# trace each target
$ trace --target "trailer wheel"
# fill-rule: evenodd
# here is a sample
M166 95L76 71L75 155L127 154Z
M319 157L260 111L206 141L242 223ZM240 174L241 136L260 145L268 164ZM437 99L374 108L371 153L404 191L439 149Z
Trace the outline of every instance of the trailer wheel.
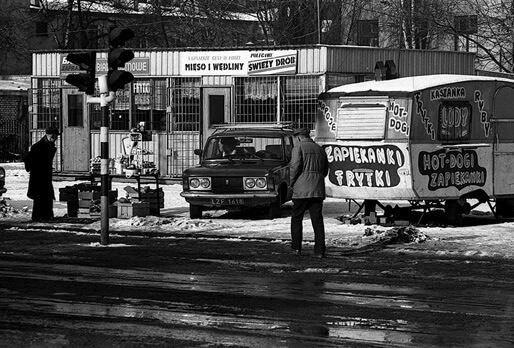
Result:
M496 199L496 214L503 217L514 217L514 199L508 199L502 198L500 199Z
M203 208L202 206L190 204L190 218L193 219L201 219L202 217Z
M458 226L462 225L463 221L463 210L461 205L458 200L449 200L445 202L445 212L447 217L447 221L448 223L453 225Z

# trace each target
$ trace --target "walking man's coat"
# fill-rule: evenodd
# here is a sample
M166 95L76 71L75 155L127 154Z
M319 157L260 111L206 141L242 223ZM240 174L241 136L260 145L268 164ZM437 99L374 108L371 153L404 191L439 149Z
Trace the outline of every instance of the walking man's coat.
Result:
M27 196L34 200L33 204L32 221L41 221L48 220L53 218L53 200L55 199L52 181L53 159L56 152L56 147L54 143L58 135L58 131L52 128L47 130L47 134L31 147L31 149L25 160L25 168L30 174Z
M328 162L326 154L323 149L312 140L308 135L308 130L299 130L294 133L299 136L299 140L297 144L293 149L290 165L290 182L293 189L293 211L291 221L292 248L296 251L300 253L303 235L303 229L302 222L305 211L309 210L310 215L315 235L315 254L318 256L323 256L325 252L325 236L322 212L323 201L325 198L325 186L324 179L328 172Z

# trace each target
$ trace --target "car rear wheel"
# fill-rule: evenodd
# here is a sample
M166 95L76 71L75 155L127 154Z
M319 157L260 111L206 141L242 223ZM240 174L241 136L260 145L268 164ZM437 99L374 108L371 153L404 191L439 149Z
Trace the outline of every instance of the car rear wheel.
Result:
M190 218L193 219L198 219L202 218L203 207L202 206L190 204Z

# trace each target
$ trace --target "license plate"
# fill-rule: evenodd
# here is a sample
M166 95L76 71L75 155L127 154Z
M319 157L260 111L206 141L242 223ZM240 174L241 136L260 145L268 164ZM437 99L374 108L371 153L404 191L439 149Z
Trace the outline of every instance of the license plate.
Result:
M216 206L229 205L244 205L244 199L240 198L212 198L211 200L211 204Z

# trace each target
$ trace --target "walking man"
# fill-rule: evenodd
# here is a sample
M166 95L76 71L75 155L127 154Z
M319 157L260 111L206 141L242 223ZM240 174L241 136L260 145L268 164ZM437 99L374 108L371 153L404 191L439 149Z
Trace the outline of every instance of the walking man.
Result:
M325 257L325 235L323 218L322 213L323 200L325 199L325 186L324 179L328 172L328 162L326 154L323 149L310 138L310 134L308 129L298 129L293 133L297 138L298 142L293 148L290 166L290 184L293 189L293 208L291 220L291 229L292 249L297 254L301 253L303 234L303 217L306 210L309 210L310 217L314 231L315 239L314 256L320 258Z
M30 174L27 196L33 200L32 221L47 221L53 218L53 201L55 198L52 182L53 160L56 150L55 142L59 134L58 129L51 127L46 130L46 134L38 142L31 146L30 151L25 160L25 168Z

